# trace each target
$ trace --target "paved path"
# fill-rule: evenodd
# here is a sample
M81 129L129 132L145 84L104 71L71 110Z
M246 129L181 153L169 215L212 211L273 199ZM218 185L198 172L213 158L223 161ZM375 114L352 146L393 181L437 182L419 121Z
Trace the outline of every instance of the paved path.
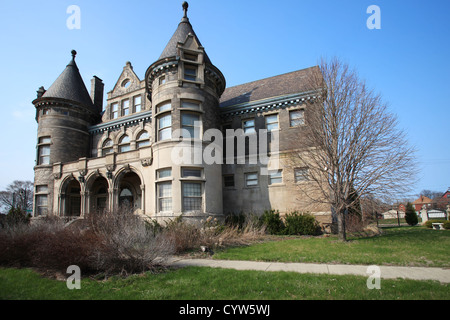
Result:
M356 275L368 277L374 273L368 271L368 266L364 265L323 264L305 263L258 262L250 261L221 260L205 259L191 259L173 258L171 262L172 266L178 267L197 266L243 270L272 271L283 271L303 273L336 274L334 275ZM379 266L380 270L380 277L386 279L393 279L400 278L418 280L435 280L444 283L450 283L450 269L439 268L417 267L385 266Z

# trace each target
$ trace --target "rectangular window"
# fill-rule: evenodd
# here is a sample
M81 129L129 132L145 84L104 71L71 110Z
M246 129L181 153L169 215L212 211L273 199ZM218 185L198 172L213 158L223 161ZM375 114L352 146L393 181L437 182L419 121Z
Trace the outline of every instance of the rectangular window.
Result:
M171 182L162 182L164 183L159 183L157 184L158 194L158 211L161 212L165 212L172 211L172 186Z
M159 85L162 85L166 83L166 76L164 75L160 77L159 80Z
M182 113L182 129L188 130L187 131L187 132L183 131L183 134L182 132L184 138L196 138L196 139L200 138L200 128L201 124L200 119L200 115L191 113Z
M197 77L197 67L192 65L185 65L184 68L184 78L185 80L196 81Z
M171 110L171 103L169 102L167 102L162 104L157 107L157 113L159 113L165 111Z
M223 179L224 181L224 187L234 187L235 185L234 179L234 175L224 175Z
M40 137L38 140L38 165L43 165L50 164L50 148L51 138L49 137Z
M35 215L38 216L46 215L48 211L48 196L46 195L36 195L36 206Z
M140 112L142 109L142 100L141 96L136 96L133 98L134 112Z
M309 180L308 179L308 168L304 167L305 168L298 168L294 169L295 182L300 182Z
M130 111L129 105L129 101L128 99L123 101L122 102L122 116L126 116L129 115Z
M164 169L159 169L157 172L157 177L158 179L167 178L172 176L172 169L170 168L166 168Z
M184 53L184 59L192 61L197 61L198 57L198 56L194 54Z
M46 185L39 185L37 186L36 187L36 193L47 193L48 191L48 186Z
M281 170L278 170L274 171L270 171L269 174L269 185L280 183L282 183L282 172Z
M158 141L166 140L172 138L171 121L171 114L169 114L159 117L158 122Z
M258 174L256 173L246 173L245 176L245 183L247 187L251 187L259 185L258 184Z
M279 128L278 123L278 116L279 115L276 114L272 115L266 116L265 121L266 119L266 127L267 131L271 131L276 130Z
M118 117L118 103L113 103L111 106L111 118L113 119L117 119Z
M256 132L255 127L255 121L254 119L250 119L248 120L244 120L243 123L243 129L245 134L251 133L255 133Z
M202 183L186 182L184 183L183 184L183 211L202 211Z
M183 108L187 108L191 109L200 110L200 104L196 102L184 101L182 101L181 106Z
M202 169L195 169L187 168L183 168L182 171L181 177L183 178L194 177L201 178L202 176Z
M290 119L290 127L294 127L299 126L304 124L304 110L292 110L294 111L290 111L289 115Z

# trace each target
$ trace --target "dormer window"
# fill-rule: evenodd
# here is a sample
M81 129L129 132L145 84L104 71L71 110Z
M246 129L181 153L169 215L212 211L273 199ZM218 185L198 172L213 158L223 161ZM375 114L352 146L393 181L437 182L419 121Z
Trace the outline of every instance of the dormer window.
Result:
M188 60L192 61L197 62L198 56L198 55L186 53L184 53L184 57L187 61Z
M197 79L197 67L194 65L185 64L184 69L184 79L187 80L192 81L196 81Z

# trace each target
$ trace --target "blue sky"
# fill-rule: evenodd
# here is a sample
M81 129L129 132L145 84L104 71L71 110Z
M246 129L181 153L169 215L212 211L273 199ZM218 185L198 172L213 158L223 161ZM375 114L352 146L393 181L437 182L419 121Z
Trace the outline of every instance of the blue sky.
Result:
M448 94L450 90L450 26L448 22L450 0L419 1L383 0L286 0L272 1L264 0L228 1L190 0L188 15L195 30L213 63L221 70L227 81L227 87L317 65L320 57L338 57L353 66L375 91L380 92L399 119L399 125L407 134L410 144L416 147L420 171L417 181L412 181L414 193L427 189L445 192L450 185L450 143L449 139L450 117ZM41 85L48 89L71 59L70 50L78 50L77 62L88 89L93 75L100 77L105 82L105 94L112 89L127 61L131 61L138 76L143 79L147 67L157 59L175 30L182 16L181 0L152 1L148 0L110 1L81 0L61 1L4 1L0 2L0 39L2 46L0 53L1 72L0 85L2 115L0 123L4 133L0 159L0 190L14 180L33 180L37 124L32 100L36 98L36 91ZM381 29L369 30L365 24L370 15L366 11L370 5L377 5L381 10ZM71 16L66 11L71 4L80 7L81 29L67 29L66 20Z

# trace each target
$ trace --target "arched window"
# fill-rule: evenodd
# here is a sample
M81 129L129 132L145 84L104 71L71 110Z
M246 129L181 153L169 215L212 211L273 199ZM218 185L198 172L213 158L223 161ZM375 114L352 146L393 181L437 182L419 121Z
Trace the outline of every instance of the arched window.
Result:
M131 150L130 143L130 139L128 135L123 135L125 136L122 136L119 142L119 152L126 152Z
M102 155L104 156L108 154L113 153L113 143L111 139L106 139L108 140L105 140L102 146Z
M142 131L137 137L136 141L137 149L142 148L140 147L145 147L150 145L150 137L148 132L146 131Z
M126 205L132 207L133 207L133 200L134 200L132 191L129 188L125 187L120 191L119 198L119 205Z

